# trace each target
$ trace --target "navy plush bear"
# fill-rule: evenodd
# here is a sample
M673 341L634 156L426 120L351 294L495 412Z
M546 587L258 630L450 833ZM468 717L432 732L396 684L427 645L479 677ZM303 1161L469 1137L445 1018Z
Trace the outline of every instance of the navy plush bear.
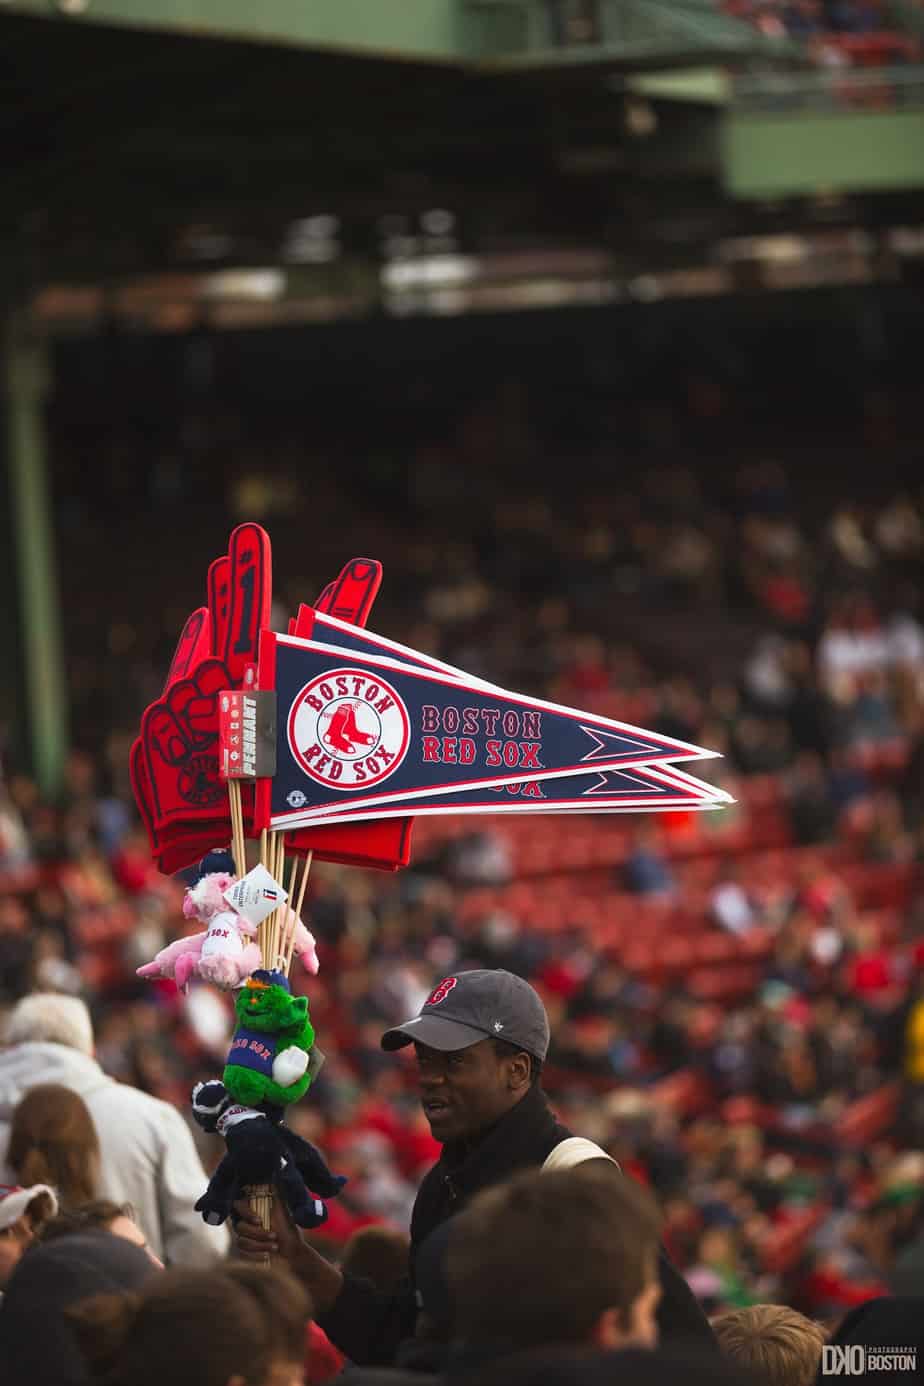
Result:
M226 1142L226 1153L212 1177L205 1193L194 1206L208 1224L219 1225L231 1215L233 1202L246 1197L249 1186L274 1185L283 1199L295 1224L313 1229L327 1220L326 1205L313 1193L329 1198L337 1195L347 1179L332 1174L317 1149L286 1127L282 1120L283 1108L269 1104L249 1108L235 1101L220 1080L198 1083L192 1093L193 1117L204 1130L221 1134Z

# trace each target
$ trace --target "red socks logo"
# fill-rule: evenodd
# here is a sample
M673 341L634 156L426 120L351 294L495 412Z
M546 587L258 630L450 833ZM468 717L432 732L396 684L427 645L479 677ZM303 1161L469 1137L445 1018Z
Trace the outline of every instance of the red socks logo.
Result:
M434 1006L444 1001L451 990L457 986L457 977L450 977L443 980L431 994L426 1003L427 1006Z

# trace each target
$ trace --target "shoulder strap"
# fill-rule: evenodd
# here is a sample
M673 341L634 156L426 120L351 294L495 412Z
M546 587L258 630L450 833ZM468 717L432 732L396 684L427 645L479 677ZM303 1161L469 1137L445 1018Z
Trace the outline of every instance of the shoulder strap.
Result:
M617 1164L604 1149L594 1142L582 1137L572 1136L559 1143L551 1152L542 1165L543 1172L568 1169L580 1164L588 1160L601 1159Z

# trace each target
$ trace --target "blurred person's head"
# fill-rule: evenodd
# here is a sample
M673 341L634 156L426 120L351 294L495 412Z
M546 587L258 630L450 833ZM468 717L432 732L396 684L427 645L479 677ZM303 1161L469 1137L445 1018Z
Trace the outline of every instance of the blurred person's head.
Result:
M512 1351L566 1343L601 1349L653 1345L657 1337L656 1312L660 1291L657 1266L659 1215L648 1193L630 1180L613 1177L611 1164L593 1160L580 1167L549 1173L531 1171L480 1195L454 1220L447 1258L448 1280L455 1299L456 1336L476 1346L495 1344Z
M33 1246L21 1260L9 1281L0 1315L0 1364L16 1363L16 1382L29 1382L33 1386L84 1386L90 1378L66 1310L89 1296L104 1293L122 1293L140 1288L149 1277L159 1274L144 1251L119 1237L96 1231Z
M177 1386L302 1386L306 1329L312 1315L307 1292L284 1270L231 1263L218 1269L163 1272L136 1293L99 1295L72 1309L70 1319L94 1380L104 1379L108 1386Z
M816 1377L826 1336L823 1327L794 1310L782 1305L766 1304L727 1311L711 1321L722 1353L749 1376L757 1386L810 1386Z
M44 1183L55 1187L62 1206L67 1207L88 1202L96 1196L100 1165L100 1150L98 1136L88 1109L80 1096L68 1088L57 1084L42 1084L27 1090L12 1114L7 1161L22 1184Z
M409 1241L407 1235L387 1226L377 1225L361 1228L351 1236L344 1248L341 1260L341 1269L346 1273L371 1280L377 1289L385 1293L391 1292L407 1274Z
M89 1056L93 1055L94 1045L92 1024L89 1011L85 1003L78 998L51 993L35 993L20 1000L11 1010L7 1023L4 1038L8 1046L31 1042L47 1042L61 1044Z
M163 1269L163 1264L150 1249L143 1232L135 1218L134 1211L130 1204L118 1204L108 1199L95 1199L60 1212L43 1225L39 1235L43 1242L96 1230L119 1236L146 1251L157 1268Z
M384 1034L381 1043L386 1052L414 1044L423 1108L434 1137L442 1143L473 1139L495 1124L537 1085L549 1043L549 1019L538 993L522 978L500 969L476 969L445 978L430 995L417 1016Z
M737 1247L733 1232L726 1225L715 1225L707 1228L700 1237L699 1260L705 1265L711 1267L733 1267L737 1261Z
M58 1209L57 1199L53 1190L44 1183L28 1187L0 1185L0 1291L4 1290L23 1254L41 1234L49 1219L53 1219Z

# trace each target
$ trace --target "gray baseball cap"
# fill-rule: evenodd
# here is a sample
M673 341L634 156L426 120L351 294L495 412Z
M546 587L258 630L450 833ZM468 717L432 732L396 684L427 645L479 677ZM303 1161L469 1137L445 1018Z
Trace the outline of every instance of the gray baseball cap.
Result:
M416 1041L442 1052L464 1049L488 1037L502 1039L544 1061L549 1045L549 1022L542 1000L529 983L508 971L497 969L478 969L460 972L441 981L431 994L418 1015L383 1035L381 1045L385 1051L394 1051Z

